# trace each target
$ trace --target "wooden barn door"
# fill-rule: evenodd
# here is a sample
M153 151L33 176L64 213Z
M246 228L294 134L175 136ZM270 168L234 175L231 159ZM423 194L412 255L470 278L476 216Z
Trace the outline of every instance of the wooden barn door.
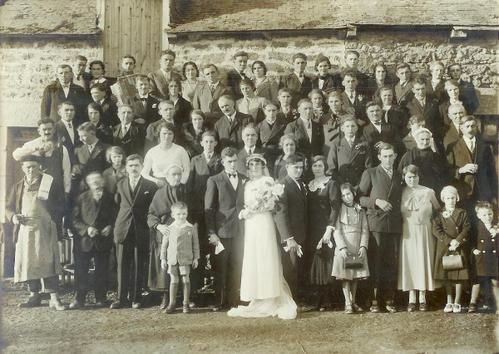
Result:
M136 73L142 73L146 74L159 66L158 62L162 44L162 15L163 9L162 0L105 0L103 42L104 52L104 61L106 65L106 74L110 76L116 76L119 71L120 60L123 55L130 54L134 56L137 60Z

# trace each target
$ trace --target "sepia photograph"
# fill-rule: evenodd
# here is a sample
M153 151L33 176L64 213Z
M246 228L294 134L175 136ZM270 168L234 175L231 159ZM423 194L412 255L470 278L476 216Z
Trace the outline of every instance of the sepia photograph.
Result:
M0 352L14 353L499 353L499 220L498 216L499 116L499 0L0 0Z

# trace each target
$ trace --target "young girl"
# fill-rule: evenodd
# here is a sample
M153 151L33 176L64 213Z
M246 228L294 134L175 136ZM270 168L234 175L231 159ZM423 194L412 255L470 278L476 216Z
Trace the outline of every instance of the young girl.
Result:
M441 211L433 220L432 230L433 236L437 238L434 274L434 279L444 281L447 297L447 303L444 309L445 314L452 312L457 313L461 313L461 299L463 283L469 280L469 264L468 259L469 249L468 245L470 225L466 211L462 209L456 208L456 204L459 200L458 192L456 188L452 186L445 186L440 193L440 197L445 206ZM445 270L443 267L442 259L446 254L457 252L463 258L464 268L457 270ZM453 284L455 287L455 299L453 298L452 291Z
M111 163L111 167L110 167L103 171L103 175L105 182L105 189L109 192L114 195L117 189L117 183L126 176L125 162L126 156L124 151L121 147L117 146L110 146L106 151L106 158L107 162Z
M475 289L479 291L472 291L472 297L469 309L469 312L476 312L477 309L476 302L480 288L484 290L485 305L489 306L492 301L490 294L491 290L491 284L494 297L496 309L496 314L499 314L498 306L499 302L499 281L498 270L499 263L498 259L499 251L499 225L493 225L493 208L491 204L487 202L482 202L478 201L475 210L479 220L477 228L477 237L476 244L472 252L475 258L476 273L480 286Z
M312 89L308 95L308 97L311 101L313 105L313 107L314 115L312 119L317 123L319 123L323 124L323 120L322 119L327 110L327 108L324 103L324 96L321 90L317 89Z
M364 210L358 204L354 203L354 193L352 185L348 183L345 183L340 186L340 192L343 203L341 206L334 233L334 238L336 246L332 274L337 279L343 281L342 286L345 299L345 313L351 314L364 311L356 303L356 293L358 280L368 278L369 272L367 258L367 251L369 234L366 215ZM355 264L351 261L355 258L359 261Z
M165 311L168 314L174 313L176 306L176 298L179 280L179 274L182 278L183 288L183 313L189 313L190 293L190 278L191 264L194 269L197 268L198 262L200 256L198 235L197 234L197 226L187 222L188 211L186 203L180 202L175 202L171 208L171 215L174 221L168 227L168 232L163 236L160 255L161 263L161 267L170 274L169 300L169 304Z

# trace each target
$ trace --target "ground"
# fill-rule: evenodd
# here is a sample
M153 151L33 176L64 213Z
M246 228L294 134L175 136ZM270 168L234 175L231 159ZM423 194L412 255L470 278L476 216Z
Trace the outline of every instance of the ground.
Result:
M4 284L2 295L2 348L5 353L30 352L53 353L136 353L236 352L259 353L281 352L302 353L468 353L490 353L499 351L498 338L499 333L498 316L491 314L445 314L440 310L433 310L426 313L368 314L345 315L341 310L326 312L311 312L300 314L297 320L283 321L275 318L257 319L230 318L224 313L213 313L204 308L187 315L181 313L170 315L162 314L156 307L137 310L129 309L116 310L87 308L83 310L56 312L46 306L30 309L21 309L17 307L18 300L26 299L27 293L24 289ZM67 294L63 299L67 303L71 300Z

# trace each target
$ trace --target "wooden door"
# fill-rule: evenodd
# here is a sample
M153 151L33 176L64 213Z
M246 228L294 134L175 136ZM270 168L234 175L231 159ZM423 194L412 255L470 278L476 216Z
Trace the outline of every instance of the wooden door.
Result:
M103 40L104 54L104 61L106 65L106 74L110 76L116 76L119 72L120 60L122 56L130 54L136 58L137 62L135 72L146 74L159 67L158 62L162 44L162 13L163 11L162 0L105 0Z

